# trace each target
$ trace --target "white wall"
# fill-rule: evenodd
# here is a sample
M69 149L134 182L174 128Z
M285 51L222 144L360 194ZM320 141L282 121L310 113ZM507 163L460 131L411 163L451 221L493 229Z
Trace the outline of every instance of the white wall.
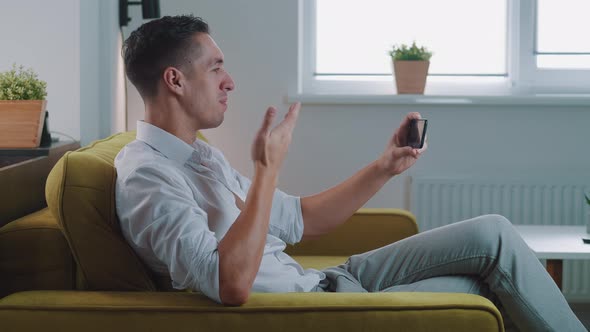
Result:
M0 72L10 69L13 63L31 68L38 73L39 78L47 82L49 121L51 131L60 131L79 140L80 136L80 11L79 0L63 0L57 1L35 0L22 1L18 0L1 0L0 5L0 48Z
M94 140L106 137L113 133L125 130L124 87L124 76L120 51L122 39L118 16L118 0L80 0L80 75L81 79L80 92L80 120L81 144L86 145Z
M135 130L137 121L144 119L144 105L140 95L130 81L126 79L126 88L127 94L126 94L128 113L127 111L126 124L128 130ZM127 25L122 27L123 35L125 39L129 37L130 33L136 29L142 24L148 21L143 19L140 6L129 6L128 9L129 12L128 17L132 19Z
M304 104L289 153L281 174L279 186L291 194L306 195L323 190L343 180L379 156L404 114L410 111L418 111L429 119L429 149L412 170L388 183L366 206L371 207L404 207L409 206L404 194L408 174L446 175L465 174L485 175L490 173L513 175L535 173L556 176L587 173L590 168L590 156L588 152L590 113L589 107L487 106L413 106L391 105L316 105ZM230 104L223 124L217 129L208 130L204 133L214 144L222 149L234 167L246 175L252 176L252 167L249 156L251 140L268 105L276 105L284 111L287 107L284 100L294 83L297 60L297 1L258 0L254 1L220 0L168 0L161 3L162 15L193 13L206 19L212 28L212 35L225 54L227 68L235 80L237 88L230 96ZM130 118L143 118L143 104L130 104Z
M102 126L100 112L103 104L101 96L101 67L100 69L101 57L100 28L101 24L99 12L100 12L99 2L90 0L80 0L80 19L81 23L80 30L80 75L81 79L80 96L80 122L81 144L86 145L92 140L100 136Z

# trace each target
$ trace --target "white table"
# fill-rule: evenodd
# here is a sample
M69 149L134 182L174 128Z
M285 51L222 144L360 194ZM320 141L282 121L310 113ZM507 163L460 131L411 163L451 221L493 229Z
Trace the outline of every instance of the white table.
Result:
M562 288L563 259L590 259L590 244L583 243L582 238L587 236L585 226L560 226L538 225L515 225L516 230L518 231L528 245L536 254L539 259L545 259L547 270L554 280L559 288Z

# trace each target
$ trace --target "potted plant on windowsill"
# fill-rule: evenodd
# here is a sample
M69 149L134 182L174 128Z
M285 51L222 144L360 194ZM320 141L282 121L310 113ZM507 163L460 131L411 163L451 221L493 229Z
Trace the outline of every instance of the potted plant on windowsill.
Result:
M418 47L414 41L410 47L404 44L393 47L389 54L392 59L394 71L394 78L396 85L398 94L422 94L424 93L430 60L432 53L424 47Z
M22 66L17 67L15 63L12 68L13 69L0 73L0 148L31 148L38 147L40 144L46 109L46 82L38 79L37 74L31 69L26 69Z

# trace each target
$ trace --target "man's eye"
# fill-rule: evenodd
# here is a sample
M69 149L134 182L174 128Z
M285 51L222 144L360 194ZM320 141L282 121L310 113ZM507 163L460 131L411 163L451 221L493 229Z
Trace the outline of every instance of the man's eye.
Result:
M222 69L220 68L216 68L212 70L215 72L218 72Z

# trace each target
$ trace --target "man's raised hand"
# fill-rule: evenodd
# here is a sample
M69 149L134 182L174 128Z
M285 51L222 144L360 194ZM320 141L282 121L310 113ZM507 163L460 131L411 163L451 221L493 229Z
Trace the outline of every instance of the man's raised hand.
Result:
M275 127L271 129L272 124L277 112L276 108L271 106L266 111L261 128L257 132L253 143L251 153L253 162L277 173L281 167L288 150L292 137L292 133L295 127L298 118L300 107L300 103L295 103L290 106L289 110L282 121Z

